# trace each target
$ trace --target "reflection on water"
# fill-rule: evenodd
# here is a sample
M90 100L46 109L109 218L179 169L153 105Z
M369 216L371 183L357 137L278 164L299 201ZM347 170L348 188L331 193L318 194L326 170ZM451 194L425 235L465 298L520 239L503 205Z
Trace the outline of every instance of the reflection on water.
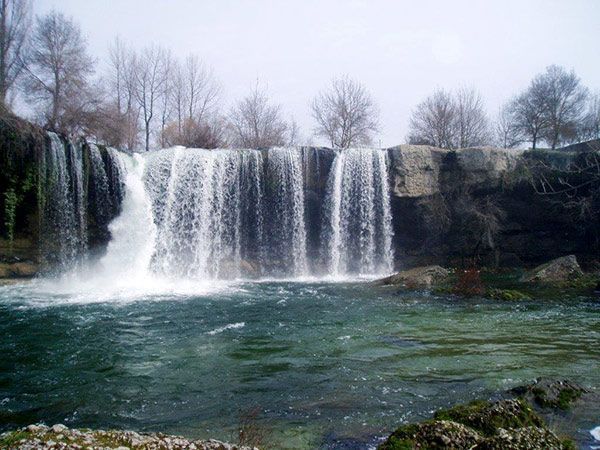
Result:
M214 285L200 291L177 284L150 295L141 292L124 300L116 291L96 298L90 291L66 292L44 282L0 288L0 422L3 429L39 421L49 423L64 422L71 426L114 427L162 431L192 436L232 439L241 412L259 406L277 447L312 448L320 446L361 448L402 421L427 417L438 407L481 396L531 380L535 376L567 377L588 385L598 385L597 369L600 358L597 321L599 305L590 300L510 303L437 297L423 294L399 294L363 283L271 282Z

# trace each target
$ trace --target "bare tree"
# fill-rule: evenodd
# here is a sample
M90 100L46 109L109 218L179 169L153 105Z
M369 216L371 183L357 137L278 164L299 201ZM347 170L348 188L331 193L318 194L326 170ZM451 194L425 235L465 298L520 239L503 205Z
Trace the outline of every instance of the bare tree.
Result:
M6 106L7 100L7 95L22 71L23 65L23 54L30 23L30 4L29 0L0 0L0 103Z
M586 87L581 86L580 81L573 71L567 72L564 68L553 65L548 67L544 73L538 75L532 80L528 89L513 100L510 107L511 113L515 120L516 130L522 134L531 143L534 150L542 139L554 149L559 145L577 140L581 131L585 117L585 110L588 96Z
M160 145L163 149L166 145L166 144L162 137L165 129L169 121L173 111L171 98L173 94L174 82L173 64L174 60L169 49L165 53L165 62L164 75L165 81L159 94L160 96L160 135L159 133L160 141Z
M419 104L412 113L410 120L408 141L412 144L427 145L450 149L455 147L456 133L455 121L456 111L456 105L450 93L442 89L437 89L434 93Z
M300 129L295 119L291 117L288 123L287 140L287 146L295 146L299 145L302 139Z
M167 74L168 54L163 48L155 46L150 46L144 50L137 59L135 82L134 97L140 109L144 128L144 147L145 151L149 151L150 147L150 141L152 130L152 123L157 113L161 97L164 93L165 86L168 81Z
M214 108L220 94L220 88L215 80L211 69L206 66L196 55L189 55L185 61L184 70L185 82L186 86L187 114L187 119L194 119L199 122L203 121L204 116L210 113Z
M99 141L111 146L133 150L138 145L139 123L139 107L135 99L137 54L118 38L109 47L109 62L104 95L105 100L98 113L97 127L93 133Z
M173 111L176 117L177 125L177 133L182 134L186 114L187 96L186 83L184 71L179 61L176 59L173 63L172 72L172 90L171 99ZM176 145L172 143L169 145Z
M230 130L232 145L239 147L254 148L285 145L287 142L288 124L282 119L281 106L270 103L265 91L261 90L257 84L250 95L238 101L231 110L229 116Z
M193 119L185 119L180 129L178 122L173 121L168 124L162 132L161 141L167 147L177 145L181 145L192 148L199 148L212 149L225 147L227 144L225 133L226 129L225 119L219 116L215 116L210 118L205 118L201 123L197 122Z
M89 91L90 87L88 79L93 70L93 61L87 54L86 43L77 24L62 14L54 11L37 18L32 37L31 46L26 59L27 76L25 82L24 94L27 101L35 107L46 127L66 133L75 133L80 125L79 121L87 110L95 108L94 97Z
M560 206L572 212L570 218L593 226L597 233L600 229L593 221L600 219L600 150L573 153L569 156L565 164L565 160L555 161L546 154L535 155L526 161L527 176L536 193L546 197L552 204Z
M578 133L578 140L583 141L587 140L600 139L600 92L597 92L590 96L587 103L587 109Z
M311 105L312 115L316 122L315 134L327 139L333 148L347 148L353 146L369 145L372 141L373 135L379 130L378 117L378 110L371 96L362 84L345 76L333 80L330 87L316 96Z
M510 103L508 103L500 108L495 124L495 138L496 144L503 148L507 149L516 147L521 144L523 139L517 127Z
M419 104L413 112L410 121L409 142L413 144L426 144L448 149L469 147L485 145L490 142L490 126L484 107L483 101L480 94L472 88L461 88L454 94L438 88L434 93Z
M490 139L490 133L489 122L486 115L483 101L480 94L474 88L460 88L455 95L455 124L456 146L459 148L464 148L485 145L489 143Z
M183 65L174 60L170 65L171 69L169 80L169 103L163 106L170 107L170 112L175 116L176 128L170 123L162 129L165 141L163 145L180 145L207 148L214 148L225 145L224 134L224 121L216 109L220 94L220 88L213 75L211 70L194 55L189 55Z
M516 97L511 103L510 107L511 113L514 118L516 129L527 141L531 142L533 149L536 149L537 144L543 137L544 131L548 129L549 125L546 98L547 94L545 85L540 79L536 78L525 92Z
M545 110L548 126L544 131L544 137L553 150L560 144L572 142L577 139L578 129L583 120L588 94L587 89L580 84L580 79L575 75L574 71L568 72L560 66L552 65L547 68L545 73L539 75L536 79L543 87L546 105Z

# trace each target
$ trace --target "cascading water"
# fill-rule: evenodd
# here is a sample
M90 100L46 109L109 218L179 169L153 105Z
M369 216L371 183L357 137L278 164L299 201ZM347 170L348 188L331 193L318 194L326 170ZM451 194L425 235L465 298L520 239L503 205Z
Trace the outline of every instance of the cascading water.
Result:
M92 247L98 242L109 242L106 254L100 261L104 275L108 267L118 269L112 276L123 274L132 279L153 274L163 278L199 280L231 279L261 276L283 277L376 275L390 272L393 266L391 213L387 181L387 153L381 150L351 149L319 155L319 148L272 148L265 150L208 150L177 147L132 157L117 151L92 144L83 147L66 144L55 134L50 134L43 172L47 198L44 219L55 235L55 256L64 269L82 253L89 239ZM94 229L88 240L86 210ZM87 172L83 172L83 150L87 151Z
M237 151L174 148L157 152L148 156L148 167L146 173L146 185L151 197L157 230L156 250L152 265L153 269L166 276L200 279L215 278L235 278L242 275L242 256L254 255L259 258L260 240L263 234L260 210L261 192L261 157L258 151L251 150Z
M42 221L41 225L43 250L50 263L63 270L73 265L84 252L87 244L87 224L83 167L83 159L81 146L62 141L56 133L48 133L49 142L45 149L40 166L40 174Z
M271 262L271 271L277 275L300 276L308 274L307 250L307 241L304 208L304 181L301 149L293 148L272 148L268 152L266 180L267 184L267 200L268 204L266 213L269 218L269 238L266 242L269 261Z
M375 149L348 149L339 152L336 156L328 179L324 204L325 211L322 235L324 243L323 248L323 257L327 273L332 276L355 274L368 274L389 273L393 268L392 233L392 224L387 179L387 156L384 151Z
M148 278L151 259L155 251L156 234L156 227L153 219L151 205L146 192L143 180L145 165L144 158L140 155L122 157L121 173L125 173L124 185L126 189L122 207L122 212L116 219L112 221L109 227L112 238L108 245L107 252L99 263L103 278L110 279L111 283L117 286L128 285L136 285Z
M145 177L147 189L152 200L154 217L157 227L157 242L152 269L166 276L198 279L231 278L252 275L300 276L308 273L304 216L304 193L302 155L297 148L270 148L265 155L257 150L211 150L174 148L148 154L148 165Z

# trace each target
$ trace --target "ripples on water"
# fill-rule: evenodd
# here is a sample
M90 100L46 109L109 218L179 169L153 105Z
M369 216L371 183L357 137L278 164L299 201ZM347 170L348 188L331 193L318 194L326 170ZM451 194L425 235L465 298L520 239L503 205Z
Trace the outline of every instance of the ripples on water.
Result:
M125 286L92 286L70 280L66 282L35 281L27 284L0 288L0 419L3 429L37 421L64 422L72 426L115 427L165 431L193 436L233 439L241 412L258 406L263 413L261 420L271 428L275 447L299 447L362 448L403 421L428 417L436 408L508 388L538 376L568 377L589 385L598 385L597 367L600 360L598 304L588 300L510 303L481 300L464 300L375 288L364 283L310 281L298 282L274 281L197 284L148 280L143 288L129 289Z

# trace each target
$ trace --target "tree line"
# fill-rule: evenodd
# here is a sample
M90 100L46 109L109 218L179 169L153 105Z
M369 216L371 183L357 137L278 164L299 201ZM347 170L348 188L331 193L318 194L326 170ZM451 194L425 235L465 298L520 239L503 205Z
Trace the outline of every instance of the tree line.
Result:
M559 66L551 65L542 73L534 77L527 88L501 107L496 120L491 121L487 116L481 95L473 88L463 88L453 93L439 88L413 110L410 120L409 143L431 145L448 149L490 145L512 148L528 144L535 150L541 143L553 149L567 144L600 138L600 93L591 94L573 71L568 71Z
M192 54L183 59L176 58L169 49L154 44L137 50L117 38L110 46L106 70L99 76L95 70L97 63L88 53L87 44L79 26L69 17L55 11L33 18L30 0L0 0L0 102L6 111L17 96L29 105L35 122L48 129L72 136L85 135L107 145L132 150L140 150L177 145L206 148L233 147L252 148L302 144L298 125L293 118L285 116L282 106L273 102L258 82L247 95L237 100L229 110L222 110L223 91L212 70L196 55ZM455 92L438 89L413 109L410 117L408 143L425 144L449 149L485 145L496 145L508 148L530 144L534 149L542 142L553 148L568 143L600 137L600 95L589 93L575 74L557 66L549 66L545 72L534 78L528 88L505 105L493 121L488 118L482 96L473 88L462 88ZM331 147L369 146L380 129L378 107L365 86L346 76L336 78L311 101L310 110L315 123L312 134L326 140Z

